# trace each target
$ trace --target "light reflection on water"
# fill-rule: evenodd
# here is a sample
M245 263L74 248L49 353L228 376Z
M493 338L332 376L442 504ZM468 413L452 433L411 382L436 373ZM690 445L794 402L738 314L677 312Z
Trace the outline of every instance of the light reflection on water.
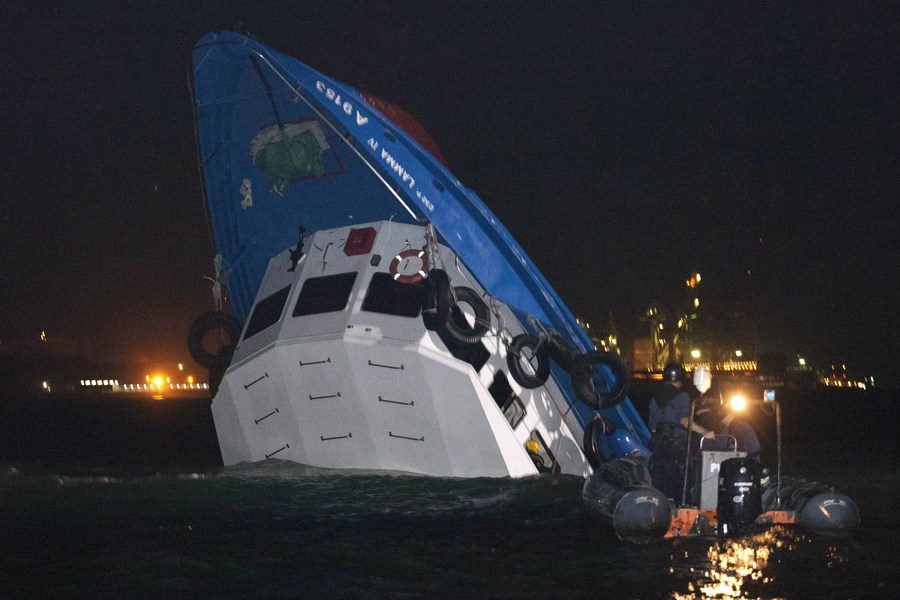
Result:
M464 480L320 472L286 463L270 463L209 471L134 476L128 469L63 475L54 470L0 465L0 533L4 548L19 548L19 552L0 552L0 579L7 597L191 597L200 585L213 597L260 597L260 581L274 597L335 597L335 581L343 582L343 597L445 597L496 597L563 598L770 598L800 599L896 598L900 573L894 552L900 543L897 529L867 528L842 536L810 533L795 527L779 526L731 539L689 537L640 546L620 543L609 526L589 518L580 503L581 479L563 479L551 486L548 480Z
M706 548L705 556L700 554L702 547L686 548L671 557L670 573L687 580L688 593L674 592L671 597L676 600L695 598L721 599L726 598L785 598L778 592L780 580L779 566L781 557L797 551L799 547L809 545L811 538L797 528L773 527L767 530L732 539L726 539L714 542ZM847 562L846 549L829 544L825 549L826 563L829 569Z

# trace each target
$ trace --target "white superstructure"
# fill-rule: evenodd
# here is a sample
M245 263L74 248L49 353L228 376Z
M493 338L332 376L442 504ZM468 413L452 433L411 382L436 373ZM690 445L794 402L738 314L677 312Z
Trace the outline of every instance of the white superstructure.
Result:
M503 476L518 477L536 474L541 461L548 468L557 463L562 472L585 476L592 472L579 443L584 434L552 377L536 389L524 389L509 372L506 349L511 338L525 331L515 315L502 303L483 297L491 312L489 332L473 343L461 343L425 326L421 310L426 287L420 278L436 267L446 271L453 286L465 286L484 296L484 292L448 248L430 239L426 227L385 221L318 232L304 239L302 258L294 265L291 248L272 258L228 370L211 407L225 465L276 458L318 467L392 471L455 477Z

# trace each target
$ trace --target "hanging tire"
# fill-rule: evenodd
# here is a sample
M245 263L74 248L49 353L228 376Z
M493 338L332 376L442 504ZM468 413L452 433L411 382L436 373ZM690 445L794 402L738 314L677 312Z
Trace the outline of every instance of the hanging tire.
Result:
M577 399L593 410L599 410L601 407L601 399L596 389L592 378L583 379L579 378L573 378L572 383L573 389Z
M598 436L602 434L611 435L615 430L615 423L603 417L595 418L585 429L583 437L583 451L590 465L594 469L599 468L606 460L599 447Z
M593 351L584 354L592 365L601 365L607 367L611 372L613 379L612 383L607 390L595 390L598 398L599 408L609 408L616 405L626 397L630 384L630 374L627 367L622 360L612 354Z
M571 349L558 333L551 330L547 336L547 350L550 357L562 367L561 363L565 361L568 353Z
M554 331L549 334L547 346L550 357L565 371L574 379L587 379L591 377L593 368L587 357L563 340L559 334Z
M199 364L207 369L211 369L228 365L236 347L242 328L236 319L230 315L221 311L213 311L204 314L197 318L191 326L188 335L188 349L193 359ZM209 334L218 335L220 344L214 349L207 348L207 340Z
M477 292L470 288L461 286L453 288L455 301L450 308L450 316L443 323L443 329L454 340L463 344L476 344L490 329L490 311L488 306ZM469 305L475 314L474 326L470 325L458 305L462 303Z
M434 331L450 318L450 309L453 304L452 291L448 274L443 269L431 269L425 281L425 290L422 314L423 322L427 330Z
M534 389L544 384L548 379L550 372L550 364L548 356L538 337L528 334L520 334L513 338L507 350L507 362L511 375L521 386L527 389Z

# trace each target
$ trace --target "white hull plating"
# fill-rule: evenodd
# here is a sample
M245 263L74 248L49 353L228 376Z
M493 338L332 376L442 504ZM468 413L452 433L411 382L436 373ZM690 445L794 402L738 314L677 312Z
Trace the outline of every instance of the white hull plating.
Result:
M500 303L490 302L492 313L490 331L479 340L481 359L464 360L455 355L437 332L426 329L421 315L379 313L393 303L377 301L378 289L397 292L390 270L393 258L406 250L426 247L426 228L382 221L356 227L319 232L304 241L304 255L293 272L289 249L271 260L243 335L211 407L225 465L279 458L317 467L393 471L453 477L521 477L538 473L534 457L525 448L530 439L538 443L540 458L548 468L556 462L561 472L587 476L591 471L579 444L583 432L552 377L536 389L523 389L508 372L505 349L510 338L524 331L514 314ZM484 292L448 249L432 244L431 268L440 265L449 273L452 284ZM348 290L346 298L329 290L332 285Z

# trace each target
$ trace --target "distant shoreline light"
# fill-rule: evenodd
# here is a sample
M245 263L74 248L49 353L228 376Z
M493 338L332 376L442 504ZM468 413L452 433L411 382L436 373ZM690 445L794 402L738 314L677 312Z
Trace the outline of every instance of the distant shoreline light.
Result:
M87 388L94 387L109 388L109 392L140 392L145 391L149 392L158 391L162 389L177 390L208 390L210 386L206 383L194 383L191 376L189 382L181 383L170 383L164 384L158 383L132 383L120 384L118 380L100 379L86 379L80 380L80 386Z

